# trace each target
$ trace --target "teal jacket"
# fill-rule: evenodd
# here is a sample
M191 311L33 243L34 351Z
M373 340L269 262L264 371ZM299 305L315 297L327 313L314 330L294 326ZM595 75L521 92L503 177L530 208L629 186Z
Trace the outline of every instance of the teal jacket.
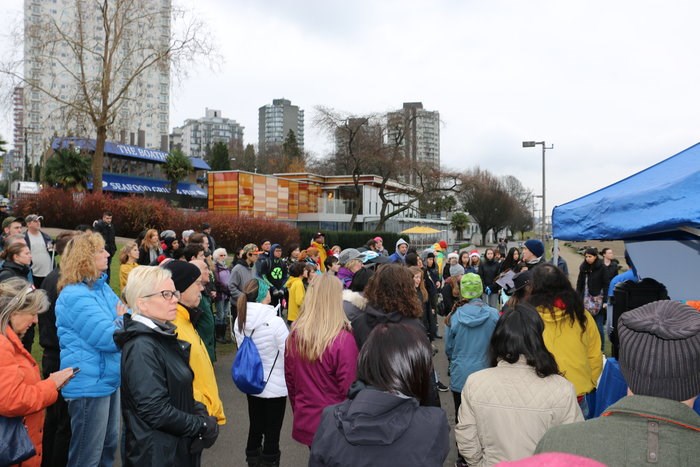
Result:
M549 430L540 441L535 452L566 452L594 459L611 466L637 466L652 465L656 467L671 466L676 467L697 466L700 458L700 416L689 407L679 402L661 398L635 395L625 397L612 406L598 418L584 422L558 426Z

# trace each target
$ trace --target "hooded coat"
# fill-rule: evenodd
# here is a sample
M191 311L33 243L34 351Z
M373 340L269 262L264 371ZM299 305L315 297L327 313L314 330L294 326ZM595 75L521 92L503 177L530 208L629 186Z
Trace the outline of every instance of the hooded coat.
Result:
M115 333L114 340L122 352L122 378L121 393L122 413L126 429L125 465L147 465L192 466L199 465L199 454L190 454L192 439L201 431L205 418L196 414L192 383L194 375L189 365L190 344L177 339L174 326L168 323L159 323L140 316L132 318L127 315L124 319L124 329Z
M489 343L499 317L497 310L485 304L481 299L477 298L457 308L450 317L449 324L446 328L445 352L450 363L449 367L451 379L449 388L454 392L461 393L466 380L469 375L475 372L489 367L488 354Z
M444 411L436 407L422 407L415 398L385 392L356 382L350 390L349 400L325 409L311 448L309 466L397 466L401 465L422 466L442 466L449 453L449 425Z

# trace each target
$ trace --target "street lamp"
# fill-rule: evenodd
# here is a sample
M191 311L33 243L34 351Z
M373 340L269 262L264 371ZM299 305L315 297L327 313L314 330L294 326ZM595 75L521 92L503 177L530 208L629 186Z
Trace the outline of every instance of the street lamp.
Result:
M542 214L542 221L541 234L543 243L546 243L546 194L545 171L545 149L553 149L553 144L548 147L544 141L539 142L531 141L522 141L522 147L525 148L535 147L537 145L542 145Z

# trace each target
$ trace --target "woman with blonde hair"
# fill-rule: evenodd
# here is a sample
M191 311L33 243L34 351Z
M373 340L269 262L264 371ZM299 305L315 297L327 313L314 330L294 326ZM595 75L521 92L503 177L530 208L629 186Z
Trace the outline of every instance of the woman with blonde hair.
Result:
M56 323L59 339L61 368L80 367L81 371L63 388L62 393L68 404L72 433L68 456L68 465L112 465L119 437L119 421L120 403L118 390L120 385L120 353L113 339L114 332L122 326L122 316L128 310L108 285L106 272L109 254L105 249L105 242L100 234L87 232L76 236L68 244L61 261L61 274L58 284L59 296L56 305Z
M133 269L139 265L137 262L139 258L140 254L138 246L133 240L125 244L120 251L119 261L120 259L120 290L124 290L127 282L128 275Z
M162 252L158 231L155 229L148 229L139 246L139 258L137 262L140 265L156 265L159 256Z
M38 365L32 356L24 348L20 340L32 324L38 323L37 315L44 312L50 306L45 291L36 289L26 281L20 278L10 278L0 284L0 416L10 418L21 417L34 448L35 454L23 460L12 459L24 466L40 466L42 458L42 429L44 424L45 408L51 405L58 399L58 389L75 374L73 368L67 368L49 375L47 379L41 380Z
M188 358L177 338L176 328L172 323L176 316L180 292L176 290L170 271L160 267L138 266L132 273L123 295L133 314L124 316L124 328L115 333L115 341L122 351L121 372L122 379L121 392L123 397L122 414L124 419L126 440L124 456L127 465L162 465L187 467L200 465L202 448L211 446L218 435L218 425L215 417L209 416L203 404L195 402L192 383L193 377Z
M310 447L319 422L323 408L344 401L348 390L355 379L358 351L342 306L342 283L332 274L323 274L310 284L298 317L287 340L285 354L285 376L289 399L294 414L292 438Z

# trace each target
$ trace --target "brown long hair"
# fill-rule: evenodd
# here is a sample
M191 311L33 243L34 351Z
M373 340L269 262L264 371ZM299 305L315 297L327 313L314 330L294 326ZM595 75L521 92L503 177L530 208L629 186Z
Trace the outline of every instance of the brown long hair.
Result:
M396 311L407 317L416 318L421 316L422 308L413 284L413 276L407 267L394 263L380 266L369 282L365 290L365 296L371 306L386 313Z
M251 279L243 286L243 294L239 295L236 304L238 327L239 332L243 332L247 316L247 302L255 302L259 291L259 284L257 279Z
M420 274L421 276L421 281L418 288L420 291L420 296L422 303L426 303L428 300L428 293L425 287L424 273L423 269L422 269L417 266L410 266L409 269L413 276Z

